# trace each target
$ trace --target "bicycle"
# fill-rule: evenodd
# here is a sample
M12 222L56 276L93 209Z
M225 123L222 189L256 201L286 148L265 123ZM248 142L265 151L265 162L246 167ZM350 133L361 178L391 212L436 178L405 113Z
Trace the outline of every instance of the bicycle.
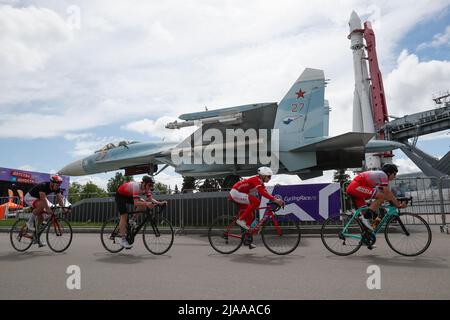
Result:
M382 219L373 231L368 230L357 217L363 211L368 209L367 205L356 210L352 215L346 214L342 214L326 219L323 223L321 229L321 238L324 245L329 251L337 255L346 256L353 254L364 244L370 248L376 241L376 235L384 229L385 238L390 248L397 253L404 256L416 256L421 254L427 250L431 242L432 238L431 230L427 222L421 217L415 214L400 212L394 205L390 204L384 204L380 207L385 213L382 217ZM397 198L401 202L412 202L412 197L408 198Z
M27 219L19 218L13 225L10 230L10 242L14 249L20 252L24 252L30 248L32 244L37 244L41 247L40 237L45 231L47 244L51 250L57 253L64 252L70 245L72 241L73 235L72 229L70 224L62 215L62 209L70 209L70 207L60 207L52 206L50 214L44 211L45 217L42 223L37 226L36 223L36 218L34 223L35 231L29 231L27 225Z
M140 231L142 229L144 245L149 252L156 255L161 255L167 252L172 247L174 239L174 230L169 220L161 216L165 208L165 204L164 206L156 206L154 211L152 211L148 208L142 211L138 211L128 212L128 214L145 213L144 218L141 223L134 227L129 224L128 219L126 227L127 233L127 240L129 244L133 244L136 236ZM101 229L101 241L104 248L111 253L118 253L124 249L121 245L121 237L119 234L119 218L115 217L105 221Z
M248 245L252 244L254 234L260 233L265 247L271 252L278 255L285 255L290 253L296 249L300 242L301 237L301 233L298 222L286 219L285 217L274 214L282 208L273 202L269 202L267 207L258 208L257 213L261 209L266 209L264 216L258 221L256 218L256 225L248 230L242 228L235 223L239 217L239 213L234 216L224 215L217 218L210 226L208 232L208 239L213 249L222 254L230 254L238 250L243 244Z

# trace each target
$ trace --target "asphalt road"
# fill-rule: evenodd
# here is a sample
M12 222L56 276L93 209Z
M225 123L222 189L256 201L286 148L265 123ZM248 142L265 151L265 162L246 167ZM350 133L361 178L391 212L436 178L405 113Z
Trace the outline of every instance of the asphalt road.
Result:
M34 246L24 253L17 252L10 246L8 234L0 233L0 299L221 299L407 299L450 299L450 235L439 233L438 227L433 227L433 241L427 252L415 258L402 257L390 250L383 238L378 239L378 248L372 251L363 247L354 255L347 257L338 257L327 251L317 237L303 237L299 248L288 256L274 256L258 242L258 247L253 250L243 247L233 255L220 255L211 248L205 236L193 235L176 236L174 246L165 256L155 256L146 251L141 239L137 240L133 249L117 254L108 253L103 249L98 234L75 234L72 246L63 254L52 253L48 247L40 248ZM79 265L81 273L81 288L69 290L66 285L69 276L66 272L69 265ZM367 282L372 273L367 273L368 267L373 265L380 267L380 289L368 289Z

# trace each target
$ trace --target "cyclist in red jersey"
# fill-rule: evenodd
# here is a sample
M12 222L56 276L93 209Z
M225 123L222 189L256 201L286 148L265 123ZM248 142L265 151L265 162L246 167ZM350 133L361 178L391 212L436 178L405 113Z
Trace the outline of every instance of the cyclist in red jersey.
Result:
M396 165L390 164L384 164L381 171L368 171L358 174L348 186L346 190L347 193L354 198L356 207L358 208L366 205L365 200L374 199L374 200L370 205L368 210L364 210L361 215L360 218L363 223L372 232L373 228L368 219L375 219L377 215L376 212L380 206L385 201L391 201L398 208L403 208L407 206L403 203L399 202L395 197L389 187L389 182L395 179L398 169Z
M128 215L126 204L134 205L138 211L142 211L146 208L152 209L156 205L162 205L167 204L167 201L160 202L154 199L151 191L155 182L154 178L150 176L144 176L141 182L132 181L122 184L118 189L115 196L115 200L120 214L119 230L119 234L122 238L121 244L124 248L129 249L133 246L128 243L126 236L126 226ZM146 195L147 201L140 197ZM134 221L136 220L139 214L135 214Z
M260 206L260 198L250 194L256 191L262 196L276 203L281 206L284 206L284 201L274 197L268 193L264 185L266 183L270 180L273 173L271 169L267 167L260 167L258 170L258 175L239 181L235 184L233 186L230 192L231 198L236 202L243 205L239 219L235 222L248 231L254 218L252 213ZM251 244L249 248L254 248L255 246Z

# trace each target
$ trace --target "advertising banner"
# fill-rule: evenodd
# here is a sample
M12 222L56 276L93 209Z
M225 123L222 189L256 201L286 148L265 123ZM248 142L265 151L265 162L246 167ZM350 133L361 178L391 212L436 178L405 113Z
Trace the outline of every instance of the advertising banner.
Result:
M341 193L339 183L325 183L323 184L308 184L267 187L268 192L275 196L279 197L285 201L285 208L278 211L276 215L283 215L290 219L304 221L322 221L331 216L339 215L341 208ZM263 198L261 202L261 206L265 206L269 200ZM264 210L261 210L260 217L264 215Z
M6 181L12 183L12 184L17 183L34 185L43 182L49 181L50 177L50 173L43 173L27 171L14 169L4 168L0 168L0 181ZM67 176L60 176L63 178L63 182L61 188L65 190L64 194L67 195L69 188L69 182L70 178Z

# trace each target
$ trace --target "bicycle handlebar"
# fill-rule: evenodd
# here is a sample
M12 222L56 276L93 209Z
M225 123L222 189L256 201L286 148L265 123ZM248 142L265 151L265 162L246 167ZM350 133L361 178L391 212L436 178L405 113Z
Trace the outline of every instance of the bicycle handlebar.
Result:
M282 207L276 203L271 201L270 201L266 204L271 207L272 212L276 212L280 210Z
M412 206L412 202L413 198L412 196L410 197L399 197L396 199L400 202L405 202L408 206L408 204L410 201Z
M410 203L412 206L412 201L413 197L400 197L396 198L397 200L397 201L406 203L407 206ZM390 205L395 207L395 206L390 200L389 203Z

